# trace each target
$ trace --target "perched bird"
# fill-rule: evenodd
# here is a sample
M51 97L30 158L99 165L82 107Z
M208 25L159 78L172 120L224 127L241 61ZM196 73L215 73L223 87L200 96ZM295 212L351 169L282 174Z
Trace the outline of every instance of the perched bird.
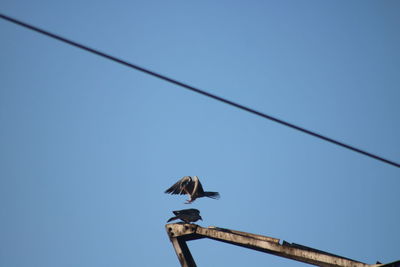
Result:
M197 176L185 176L177 182L165 191L166 192L164 193L185 195L186 193L191 198L184 203L187 204L191 203L198 198L203 197L209 197L214 199L218 199L221 195L217 192L205 192Z
M200 215L200 211L196 209L185 209L183 210L174 211L172 212L176 215L175 217L171 217L167 222L168 222L179 219L186 223L195 222L199 220L202 220L202 218Z

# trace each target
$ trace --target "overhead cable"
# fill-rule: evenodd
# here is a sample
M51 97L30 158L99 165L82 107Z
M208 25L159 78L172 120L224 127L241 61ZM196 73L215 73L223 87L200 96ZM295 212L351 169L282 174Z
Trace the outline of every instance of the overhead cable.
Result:
M270 120L315 137L361 154L380 161L394 166L400 168L400 164L352 146L325 136L315 132L293 124L264 113L243 105L213 94L176 80L155 72L110 55L93 48L81 44L37 27L21 21L2 14L0 12L0 18L16 24L60 41L79 48L105 58L118 63L158 78L197 93L214 99L264 118Z

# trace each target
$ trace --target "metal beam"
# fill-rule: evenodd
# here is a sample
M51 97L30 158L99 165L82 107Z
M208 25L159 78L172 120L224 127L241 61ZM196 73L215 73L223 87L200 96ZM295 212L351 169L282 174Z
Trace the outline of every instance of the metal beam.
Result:
M400 261L395 261L395 262L384 264L380 264L379 267L400 267Z
M186 241L181 238L175 237L177 238L171 238L171 241L173 244L175 251L180 262L182 267L195 267L197 266L186 243Z
M191 267L196 265L185 242L188 241L203 238L207 238L259 251L294 260L322 267L375 267L392 266L394 265L374 264L371 265L339 256L319 250L296 244L292 244L284 241L282 245L279 239L271 237L254 234L233 230L215 227L204 228L195 224L189 224L177 223L175 224L167 224L166 229L182 266L186 266ZM181 249L184 245L187 249Z
M196 239L198 238L194 238L195 234L195 229L198 225L186 224L187 225L177 224L167 224L166 227L167 232L172 243L179 261L182 267L197 267L197 266L185 241ZM174 226L178 225L178 227Z

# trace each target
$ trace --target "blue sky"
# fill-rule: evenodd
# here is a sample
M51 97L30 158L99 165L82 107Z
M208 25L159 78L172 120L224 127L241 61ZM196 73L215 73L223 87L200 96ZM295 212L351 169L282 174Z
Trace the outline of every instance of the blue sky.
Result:
M320 249L368 263L399 261L400 219L398 189L400 185L399 169L220 103L7 22L0 19L0 126L0 265L9 267L98 266L178 266L178 260L163 228L173 209L198 208L204 220L202 226L216 226L266 235ZM35 1L1 0L0 12L218 95L397 162L400 162L400 74L399 1L210 1ZM199 266L306 266L301 263L208 240L201 240L188 243ZM201 199L189 206L184 204L186 197L166 195L162 192L184 175L198 175L206 190L221 192L221 200Z

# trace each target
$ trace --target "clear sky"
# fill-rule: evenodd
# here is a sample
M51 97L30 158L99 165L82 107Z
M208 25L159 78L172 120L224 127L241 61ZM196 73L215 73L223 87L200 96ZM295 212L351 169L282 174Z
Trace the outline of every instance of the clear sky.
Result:
M323 141L191 92L7 22L0 19L0 267L180 266L164 228L171 211L190 207L199 209L204 220L200 226L215 226L266 235L327 251L368 263L400 261L400 193L400 169ZM0 0L0 12L200 88L400 163L400 1L393 1L145 1L44 1ZM188 243L198 266L306 266L300 263L210 240L199 240ZM187 197L166 195L162 192L184 175L198 175L206 190L221 192L221 200L200 199L190 205L183 204Z

